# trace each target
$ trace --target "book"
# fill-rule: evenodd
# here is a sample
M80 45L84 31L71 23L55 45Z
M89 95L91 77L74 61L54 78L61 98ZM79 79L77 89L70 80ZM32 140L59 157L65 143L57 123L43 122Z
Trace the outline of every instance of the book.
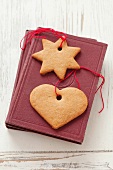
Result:
M16 79L13 92L11 101L8 114L5 123L6 123L6 127L19 130L30 131L46 135L65 140L81 144L83 141L86 129L89 116L98 82L98 78L89 72L84 70L80 70L75 73L80 83L81 89L86 95L88 98L88 102L89 102L87 110L83 114L62 127L56 130L51 128L51 126L38 114L36 112L31 106L29 101L29 97L32 90L37 86L43 84L55 84L58 80L57 76L52 72L47 74L43 76L39 73L41 65L41 62L36 60L31 57L32 54L41 50L42 50L42 42L40 38L34 38L31 43L32 44L28 43L24 51L22 52L17 73ZM84 66L96 72L100 73L102 66L105 54L107 48L107 44L98 41L93 39L79 37L67 34L67 42L69 46L76 46L81 48L81 52L76 56L76 60L80 66ZM73 75L67 79L58 86L62 89L69 86L72 87L78 87L74 79ZM51 33L46 33L41 33L42 36L47 36L45 37L49 40L54 42L58 39ZM67 73L68 74L71 70L68 70Z

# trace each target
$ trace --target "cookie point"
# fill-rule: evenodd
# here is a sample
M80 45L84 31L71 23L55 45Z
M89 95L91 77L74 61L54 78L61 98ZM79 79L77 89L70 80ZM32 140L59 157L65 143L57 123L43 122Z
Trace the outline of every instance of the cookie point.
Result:
M59 127L55 126L52 126L52 128L57 130Z
M77 48L80 53L81 49L81 48L77 47Z
M80 69L80 65L79 64L77 69Z
M40 69L40 74L44 74L43 73Z
M60 75L57 75L60 80L64 80L65 76L66 75L61 76L63 75L58 76Z
M35 54L32 54L31 57L35 58Z

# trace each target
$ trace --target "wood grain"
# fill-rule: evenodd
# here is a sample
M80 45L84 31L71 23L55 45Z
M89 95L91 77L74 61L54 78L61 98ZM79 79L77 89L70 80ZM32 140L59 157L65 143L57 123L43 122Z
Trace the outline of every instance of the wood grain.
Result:
M0 155L0 168L3 170L3 169L7 170L14 169L14 170L19 169L34 170L40 170L44 169L49 170L67 170L71 169L84 170L92 169L99 170L109 170L113 169L113 152L107 152L106 154L101 152L77 152L79 153L71 152L12 152L2 152Z
M81 0L83 1L75 0L7 0L0 0L0 170L7 169L24 169L28 170L45 169L84 169L82 170L93 169L102 170L113 169L113 130L113 74L113 26L112 22L113 18L113 0ZM101 102L99 92L95 97L90 117L86 131L85 139L83 145L78 145L44 136L32 133L11 130L7 130L4 123L8 110L9 106L18 64L20 53L21 52L19 46L20 41L23 36L26 29L35 29L37 26L48 27L75 35L92 38L108 43L108 48L101 73L105 76L106 82L103 91L103 95L105 103L105 108L101 115L97 114L101 107Z

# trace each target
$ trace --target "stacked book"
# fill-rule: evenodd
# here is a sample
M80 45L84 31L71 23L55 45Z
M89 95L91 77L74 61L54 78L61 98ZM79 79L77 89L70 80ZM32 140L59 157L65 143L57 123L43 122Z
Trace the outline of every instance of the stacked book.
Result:
M33 38L31 43L27 43L26 48L22 51L19 64L11 101L9 110L8 115L5 122L7 127L9 128L26 131L30 131L42 134L61 139L81 144L83 141L87 125L88 120L90 113L96 90L98 81L98 77L94 75L87 71L81 70L76 72L76 75L80 83L81 89L86 95L88 99L88 105L87 109L84 114L83 114L62 127L56 130L51 127L32 107L29 100L30 94L32 90L37 86L44 84L55 84L58 79L54 72L48 73L44 76L40 74L41 62L34 59L30 56L35 53L43 49L42 42L41 38ZM105 54L107 48L107 44L100 42L96 40L87 38L83 38L67 34L67 45L74 47L81 47L81 52L76 56L76 60L80 66L84 66L96 72L100 73L102 66ZM67 79L60 84L60 88L71 87L77 87L77 83L73 80L74 78L73 75ZM53 42L57 42L57 37L53 34L49 32L42 32L40 35ZM68 74L71 70L68 70L67 73ZM31 31L26 31L27 33Z

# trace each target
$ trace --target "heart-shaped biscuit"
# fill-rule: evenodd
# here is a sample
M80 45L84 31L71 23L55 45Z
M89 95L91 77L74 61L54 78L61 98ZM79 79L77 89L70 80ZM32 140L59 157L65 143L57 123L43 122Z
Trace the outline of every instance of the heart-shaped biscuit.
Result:
M38 86L35 88L33 90L30 95L30 102L32 106L52 127L52 128L57 129L60 127L61 127L69 122L80 115L86 110L88 103L86 95L80 90L76 88L72 87L68 87L61 90L60 91L57 87L57 94L60 96L56 96L55 89L55 88L53 85L45 84L39 86Z

